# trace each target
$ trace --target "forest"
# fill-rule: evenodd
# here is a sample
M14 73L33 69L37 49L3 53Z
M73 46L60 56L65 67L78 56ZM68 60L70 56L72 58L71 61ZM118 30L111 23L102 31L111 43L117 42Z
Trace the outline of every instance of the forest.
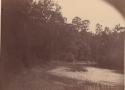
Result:
M8 59L6 58L13 59L8 61L13 62L18 62L22 63L25 67L27 67L31 64L42 64L51 61L65 61L69 62L86 61L93 61L97 63L101 66L118 69L123 69L124 59L124 37L125 27L123 27L119 24L115 25L113 29L111 29L107 26L103 26L99 23L98 22L95 26L95 30L90 30L90 27L91 21L87 20L84 20L77 16L72 19L72 23L67 23L67 19L62 15L61 11L61 7L56 3L50 0L45 0L37 2L30 1L26 0L19 0L17 1L13 0L8 3L5 1L3 1L2 20L2 29L5 31L2 31L3 45L3 52L5 52L6 53L2 56L6 55L8 56L3 58ZM3 7L6 6L5 8Z
M124 66L124 38L125 28L119 23L112 28L109 26L105 26L98 22L95 24L95 28L91 28L92 22L88 19L84 19L77 16L73 18L71 23L68 22L66 17L64 17L62 11L61 12L62 7L57 3L52 0L41 0L37 2L33 0L2 0L1 17L1 50L0 73L0 77L2 77L0 80L0 90L123 90L124 85L123 82L124 76L123 78Z

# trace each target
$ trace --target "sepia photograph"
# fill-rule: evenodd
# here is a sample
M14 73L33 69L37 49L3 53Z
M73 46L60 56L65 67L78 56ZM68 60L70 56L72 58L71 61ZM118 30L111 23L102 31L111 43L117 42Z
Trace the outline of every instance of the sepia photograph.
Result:
M0 19L0 81L0 90L124 90L124 79L125 41L125 0L1 0L0 3L1 10L0 11L1 18Z

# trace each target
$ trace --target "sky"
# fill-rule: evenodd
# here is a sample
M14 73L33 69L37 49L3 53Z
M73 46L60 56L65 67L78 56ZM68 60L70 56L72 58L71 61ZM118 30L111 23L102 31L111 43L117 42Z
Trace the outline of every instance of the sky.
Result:
M115 25L120 24L122 25L120 26L125 26L125 18L122 17L122 16L114 7L107 3L102 0L56 0L62 8L61 10L64 17L67 17L69 24L73 18L73 17L78 16L82 18L83 20L87 19L90 20L91 24L90 25L92 26L89 26L93 29L94 29L96 24L99 23L103 25L104 26L110 26L108 27L113 28Z

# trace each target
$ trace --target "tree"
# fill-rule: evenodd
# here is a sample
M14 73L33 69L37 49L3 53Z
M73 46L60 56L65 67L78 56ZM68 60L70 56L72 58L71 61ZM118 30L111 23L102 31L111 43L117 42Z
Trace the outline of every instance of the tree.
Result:
M96 25L96 34L101 34L101 33L103 29L102 30L102 25L98 23Z
M114 31L119 31L121 26L119 25L121 24L116 24L118 25L115 25Z
M84 31L88 31L89 30L89 26L90 22L89 20L83 20L81 24L81 30Z
M105 27L104 31L106 34L110 34L111 32L110 28L109 27Z
M62 22L63 24L64 20L64 17L63 19L62 15L60 11L61 7L56 3L53 2L55 1L49 0L43 0L41 1L37 2L39 3L34 2L32 6L32 8L30 12L30 16L33 20L38 21L43 24L48 23L61 23Z
M72 19L72 23L76 28L76 30L81 31L81 18L79 17L75 17Z
M0 89L4 90L7 85L8 87L8 82L9 78L7 77L11 74L9 73L19 72L22 68L23 64L22 63L21 57L24 56L21 54L25 53L26 49L27 48L23 48L27 46L26 43L27 45L25 34L23 31L26 31L21 28L25 27L23 26L27 21L27 11L30 7L31 3L32 5L32 0L2 0L1 22L2 26L2 55L1 53L2 58L0 64L2 71L0 71L2 76L0 76L2 81L0 81L2 89L1 87Z

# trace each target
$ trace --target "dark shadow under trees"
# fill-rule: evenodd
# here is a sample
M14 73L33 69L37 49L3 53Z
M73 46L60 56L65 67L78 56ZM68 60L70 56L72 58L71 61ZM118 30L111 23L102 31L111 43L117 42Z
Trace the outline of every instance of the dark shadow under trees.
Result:
M8 1L6 0L2 2L2 41L3 59L5 59L5 67L9 69L13 67L13 69L18 66L31 67L34 65L44 64L46 62L53 61L51 60L60 61L75 62L82 61L86 61L88 60L97 62L100 66L104 66L109 68L111 67L117 69L122 69L123 71L124 57L124 33L125 28L119 25L116 25L113 30L110 30L110 28L106 27L103 30L101 24L97 24L96 27L96 33L89 32L89 27L90 21L88 20L83 20L79 17L75 17L70 24L66 23L66 18L62 16L62 14L60 10L61 8L59 5L50 0L43 0L43 2L38 2L38 3L30 1L26 2L28 0Z

